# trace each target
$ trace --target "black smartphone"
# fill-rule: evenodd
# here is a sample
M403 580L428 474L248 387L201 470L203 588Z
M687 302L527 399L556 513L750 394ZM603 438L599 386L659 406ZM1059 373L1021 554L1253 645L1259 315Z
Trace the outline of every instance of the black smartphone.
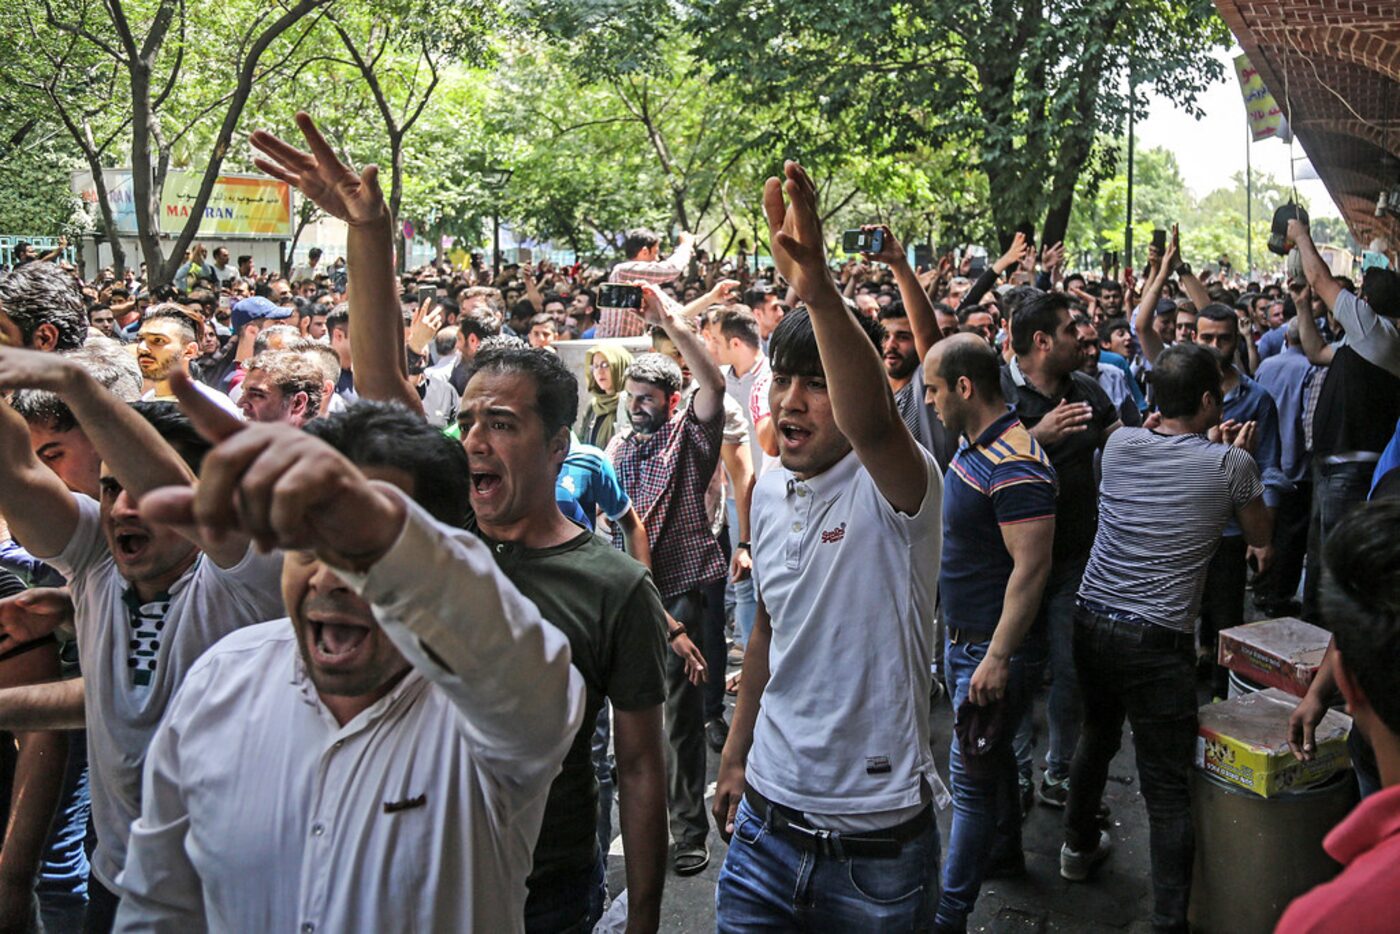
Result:
M843 232L842 241L843 251L847 254L865 253L872 254L879 253L883 248L883 228L874 228L872 229L851 229Z
M914 245L914 266L919 267L931 268L934 262L933 256L934 252L932 246L927 243L919 243Z
M1166 247L1167 230L1158 228L1153 230L1152 235L1152 245L1159 254L1165 253Z
M637 310L641 310L643 294L640 286L616 283L605 283L598 286L595 298L598 307L605 308Z
M419 283L417 290L417 299L420 304L427 300L436 298L437 288L435 284L423 284Z

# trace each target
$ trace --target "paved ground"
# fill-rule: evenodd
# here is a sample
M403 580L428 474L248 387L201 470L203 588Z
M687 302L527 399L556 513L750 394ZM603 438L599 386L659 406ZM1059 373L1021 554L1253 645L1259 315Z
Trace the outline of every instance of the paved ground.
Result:
M1138 788L1130 735L1125 733L1124 747L1111 768L1106 797L1112 816L1115 853L1090 884L1071 884L1059 878L1058 860L1063 812L1037 805L1025 823L1023 841L1028 873L1024 879L985 883L969 931L1004 932L1147 932L1150 907L1146 815ZM685 879L672 874L667 879L661 930L697 934L714 931L714 891L726 848L717 833L710 834L711 864L705 872ZM935 755L945 782L952 717L951 706L945 700L934 719ZM609 887L614 893L626 888L620 839L616 839L609 860ZM942 839L946 842L952 808L938 814ZM1038 707L1041 743L1037 751L1043 756L1044 740L1043 707ZM713 784L719 756L710 753L709 778Z
M1131 734L1126 725L1122 747L1112 765L1104 798L1112 813L1113 854L1089 883L1070 883L1059 877L1059 850L1061 845L1063 812L1037 804L1023 826L1023 845L1028 874L1022 879L985 882L968 930L1001 934L1053 932L1146 934L1150 929L1151 894L1146 810L1138 786ZM668 875L662 913L661 931L695 934L714 931L714 892L725 851L724 842L712 831L709 843L712 859L705 873L686 878ZM934 754L945 782L953 711L945 697L933 718ZM608 864L609 889L616 894L626 887L620 840L615 838ZM1043 760L1046 734L1042 693L1036 707L1038 769ZM946 845L952 808L938 813L941 836ZM719 757L711 752L708 765L711 794ZM1247 605L1246 621L1254 621L1260 615ZM1199 684L1202 703L1209 699L1209 689ZM619 827L615 812L613 828Z

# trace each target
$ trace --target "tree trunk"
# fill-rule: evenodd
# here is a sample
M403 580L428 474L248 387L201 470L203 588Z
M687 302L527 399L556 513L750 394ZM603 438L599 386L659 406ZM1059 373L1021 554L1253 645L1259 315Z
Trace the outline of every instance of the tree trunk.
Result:
M159 205L161 192L155 189L153 153L151 147L151 122L155 117L150 108L150 70L148 60L134 59L128 65L131 86L133 131L131 157L132 189L137 227L137 238L146 268L148 289L170 284L177 266L168 269L159 239L160 228Z
M389 136L391 152L391 180L389 198L389 208L393 226L397 257L396 268L401 274L407 267L407 242L404 236L403 226L400 220L400 211L402 198L403 148L403 132L395 132L391 127Z

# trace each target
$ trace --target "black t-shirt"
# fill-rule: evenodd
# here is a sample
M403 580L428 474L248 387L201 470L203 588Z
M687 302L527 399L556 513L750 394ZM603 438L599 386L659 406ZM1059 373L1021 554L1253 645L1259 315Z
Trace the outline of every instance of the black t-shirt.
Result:
M591 758L591 741L605 697L620 711L641 710L661 704L665 697L664 654L666 650L664 609L647 569L590 532L583 530L575 539L551 549L527 549L481 537L492 550L501 570L540 611L542 617L566 635L571 645L572 663L582 676L587 690L583 722L550 789L529 883L536 885L554 873L581 871L591 865L597 854L596 823L599 790Z
M1365 358L1352 347L1343 345L1336 350L1332 361L1326 372L1313 420L1313 458L1360 451L1380 452L1384 450L1395 430L1395 426L1400 417L1400 378Z
M1061 396L1047 397L1025 380L1019 384L1009 365L1001 370L1002 393L1027 428L1032 429L1063 400L1071 404L1088 403L1092 410L1092 417L1085 430L1069 434L1054 444L1043 445L1058 478L1053 562L1058 568L1086 560L1092 547L1097 527L1098 494L1094 455L1105 442L1108 429L1120 420L1118 412L1108 395L1093 377L1079 371L1071 372L1067 391Z

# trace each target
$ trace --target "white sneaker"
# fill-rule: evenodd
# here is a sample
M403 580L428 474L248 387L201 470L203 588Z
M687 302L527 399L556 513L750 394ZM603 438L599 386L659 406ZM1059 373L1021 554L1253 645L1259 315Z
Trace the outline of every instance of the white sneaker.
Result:
M1098 846L1094 850L1083 852L1073 850L1066 844L1062 845L1060 856L1060 874L1064 879L1072 881L1085 881L1096 867L1108 857L1111 849L1111 839L1107 830L1101 830Z

